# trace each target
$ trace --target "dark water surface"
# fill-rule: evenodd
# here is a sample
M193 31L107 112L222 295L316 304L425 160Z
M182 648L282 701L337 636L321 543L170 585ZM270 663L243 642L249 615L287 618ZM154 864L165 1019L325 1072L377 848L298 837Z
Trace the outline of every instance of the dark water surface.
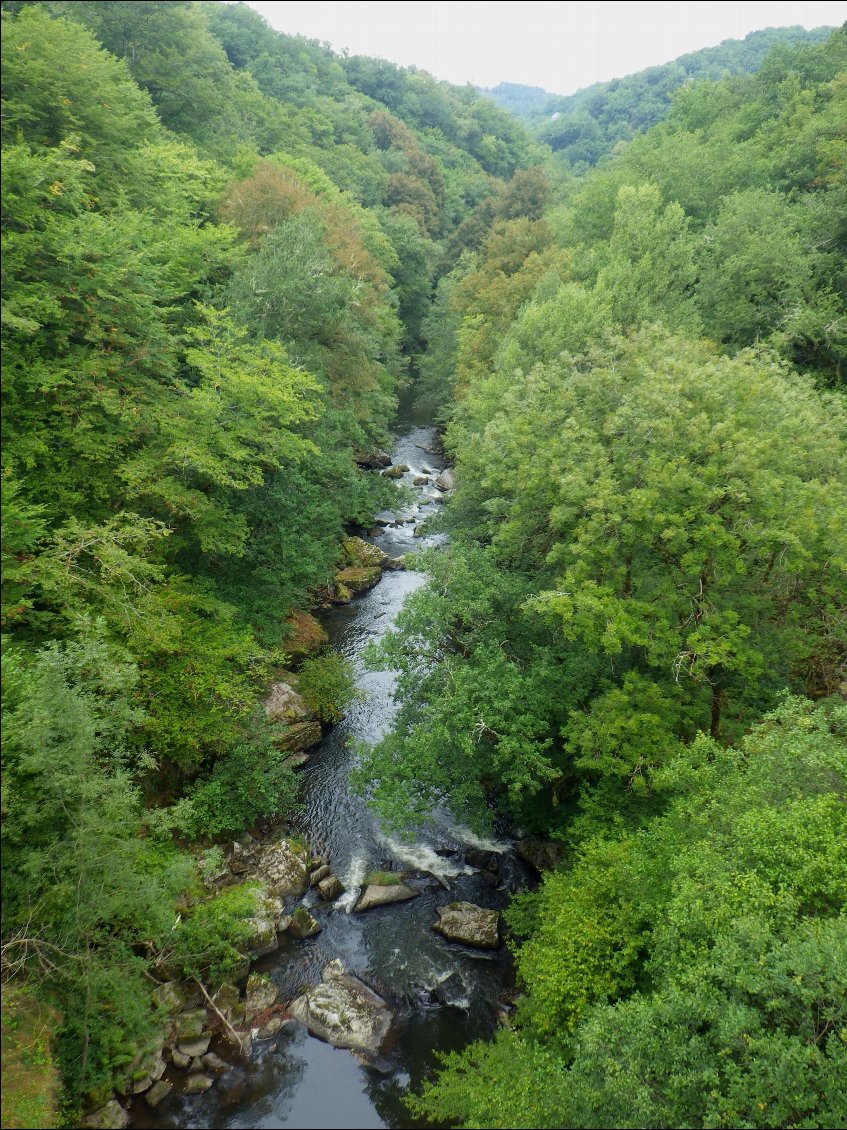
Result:
M498 908L508 902L510 884L525 877L507 842L481 841L447 814L436 812L410 843L386 835L363 799L350 791L347 778L355 760L350 745L358 739L374 742L390 728L395 712L393 674L364 671L361 659L363 647L389 630L407 595L425 582L420 573L387 571L375 589L328 614L323 620L334 647L353 660L364 697L326 737L303 770L304 833L329 860L347 890L334 904L322 904L311 891L305 900L324 928L317 938L301 941L285 938L280 950L253 966L273 978L286 1002L305 985L319 981L322 967L335 958L381 993L397 1011L397 1020L385 1046L380 1070L362 1065L350 1051L335 1049L300 1028L258 1046L249 1062L222 1076L207 1094L191 1098L173 1094L153 1114L140 1099L134 1102L133 1125L152 1129L181 1127L398 1128L417 1126L400 1099L434 1068L436 1051L461 1048L473 1038L490 1035L511 971L507 953L475 951L448 943L431 930L437 906L459 899ZM418 899L356 915L349 913L365 874L372 870L426 870L439 878ZM393 523L372 540L392 556L413 551L438 539L413 537L414 526L435 510L433 488L415 487L417 501L405 511L379 516ZM406 416L398 427L393 459L412 468L404 479L443 468L434 430ZM493 889L462 859L468 845L500 851L500 885ZM434 999L439 986L449 1005Z

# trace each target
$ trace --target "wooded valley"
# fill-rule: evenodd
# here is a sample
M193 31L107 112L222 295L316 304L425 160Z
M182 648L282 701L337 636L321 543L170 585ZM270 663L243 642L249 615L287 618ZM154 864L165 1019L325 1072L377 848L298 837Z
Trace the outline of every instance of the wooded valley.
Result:
M476 90L275 31L243 3L3 2L2 494L4 1045L32 1014L45 1018L35 1074L4 1094L4 1126L75 1125L121 1090L168 1014L151 981L196 981L213 993L242 967L254 903L247 887L213 898L203 881L224 845L265 822L296 821L299 803L291 727L262 708L267 686L297 660L299 694L325 731L356 696L351 663L323 643L312 613L347 602L364 565L347 545L406 495L379 470L401 398L438 423L456 482L432 527L450 539L405 563L428 574L367 662L398 674L396 724L383 740L361 747L354 782L389 829L408 829L443 802L479 832L519 829L553 847L556 864L504 914L520 992L508 1025L444 1059L438 1073L413 1081L406 1101L415 1124L481 1127L828 1127L847 1121L847 402L847 29L769 39L746 72L677 83L658 114L653 81L627 85L625 116L588 121L587 101L534 131Z

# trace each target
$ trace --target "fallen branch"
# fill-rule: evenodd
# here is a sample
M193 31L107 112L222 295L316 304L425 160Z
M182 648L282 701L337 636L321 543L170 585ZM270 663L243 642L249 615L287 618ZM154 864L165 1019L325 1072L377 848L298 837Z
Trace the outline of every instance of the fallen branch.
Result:
M241 1054L244 1055L244 1048L241 1037L215 1003L202 983L198 978L194 977L193 979L200 989L205 999L210 1007L215 1013L221 1021L232 1040L238 1047Z

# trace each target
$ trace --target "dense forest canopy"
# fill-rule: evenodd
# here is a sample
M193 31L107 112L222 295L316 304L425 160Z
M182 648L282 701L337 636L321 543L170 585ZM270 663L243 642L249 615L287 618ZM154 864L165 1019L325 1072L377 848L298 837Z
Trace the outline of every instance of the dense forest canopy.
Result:
M440 421L458 482L441 521L452 542L420 563L430 574L371 663L399 670L397 728L360 758L359 782L388 824L407 824L446 796L464 820L504 820L561 844L565 860L509 912L523 997L513 1027L455 1057L411 1101L418 1116L470 1126L829 1126L847 1118L845 843L847 587L847 317L847 28L791 46L796 29L764 32L574 98L538 136L477 92L378 59L336 56L326 45L276 32L243 3L3 2L3 976L51 1011L68 1125L122 1086L159 1024L147 975L159 965L214 987L240 966L250 897L208 900L197 868L210 844L297 805L285 734L258 706L270 678L292 658L304 612L332 593L344 536L399 497L391 481L364 468L387 442L399 395L409 392ZM352 686L342 659L324 656L301 668L302 689L324 721L337 717ZM596 145L556 141L568 115L592 120Z

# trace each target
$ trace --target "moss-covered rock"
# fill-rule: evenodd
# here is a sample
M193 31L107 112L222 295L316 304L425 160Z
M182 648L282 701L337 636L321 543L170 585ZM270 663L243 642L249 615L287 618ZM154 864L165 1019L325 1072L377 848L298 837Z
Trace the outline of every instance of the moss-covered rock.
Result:
M274 745L279 749L293 753L301 753L313 748L322 741L322 727L318 721L300 721L288 724L285 728L274 740Z
M317 619L309 613L303 612L293 612L285 622L286 632L286 638L284 644L284 649L295 665L307 657L320 651L329 643L327 634Z
M336 585L343 585L353 593L366 591L374 587L382 577L382 569L378 567L350 566L339 571L336 575Z
M314 720L316 716L297 689L298 677L292 673L284 672L284 678L271 684L264 706L267 717L271 722L288 723Z
M321 926L309 911L305 907L301 906L293 913L288 929L288 933L294 937L300 939L304 939L314 936L322 930Z
M382 567L388 559L388 555L378 547L358 537L351 537L344 540L342 547L346 564L351 566L368 567Z

